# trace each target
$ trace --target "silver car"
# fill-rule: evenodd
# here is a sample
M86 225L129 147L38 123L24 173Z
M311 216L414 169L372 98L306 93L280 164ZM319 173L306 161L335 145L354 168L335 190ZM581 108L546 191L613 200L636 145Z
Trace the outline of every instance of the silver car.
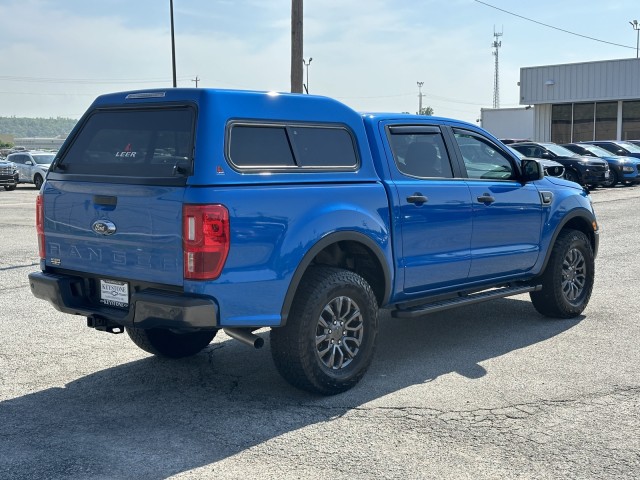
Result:
M19 183L33 183L38 190L41 187L51 164L55 157L55 154L50 152L28 151L11 153L7 158L7 161L13 162L17 168L19 176Z

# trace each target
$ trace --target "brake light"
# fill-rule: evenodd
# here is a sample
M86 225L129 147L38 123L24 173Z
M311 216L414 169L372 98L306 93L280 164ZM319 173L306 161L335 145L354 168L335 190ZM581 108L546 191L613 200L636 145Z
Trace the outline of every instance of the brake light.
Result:
M45 247L44 222L44 205L43 196L40 192L36 199L36 228L38 243L39 256L42 260L46 258Z
M227 208L222 205L217 204L213 205L183 205L183 236L184 278L197 280L214 279L220 275L227 258L230 244L229 230L229 216Z

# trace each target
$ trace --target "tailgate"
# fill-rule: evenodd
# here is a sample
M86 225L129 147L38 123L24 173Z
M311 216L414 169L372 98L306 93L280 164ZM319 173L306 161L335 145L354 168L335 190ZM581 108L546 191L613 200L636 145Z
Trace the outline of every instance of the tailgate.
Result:
M59 181L51 180L45 184L44 197L44 222L47 266L107 277L175 285L183 285L182 234L182 201L185 187Z

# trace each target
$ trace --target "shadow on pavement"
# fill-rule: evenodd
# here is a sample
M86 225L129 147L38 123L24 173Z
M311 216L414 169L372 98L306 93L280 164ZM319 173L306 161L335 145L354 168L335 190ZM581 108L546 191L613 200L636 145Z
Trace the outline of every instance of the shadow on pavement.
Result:
M541 318L527 301L505 299L412 320L396 320L383 315L377 353L373 365L361 383L350 391L335 397L317 397L292 388L280 378L271 360L268 341L262 350L254 351L233 340L215 343L195 357L177 362L150 357L94 373L71 382L63 388L52 388L0 403L0 478L162 478L214 463L282 435L344 414L351 409L388 394L454 372L471 379L482 377L486 373L479 363L551 338L575 326L581 319L553 320Z

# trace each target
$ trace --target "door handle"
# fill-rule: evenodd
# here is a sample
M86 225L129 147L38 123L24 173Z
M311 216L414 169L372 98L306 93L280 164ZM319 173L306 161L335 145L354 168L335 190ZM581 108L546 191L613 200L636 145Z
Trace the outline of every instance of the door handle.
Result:
M494 202L495 202L495 198L492 196L486 193L482 195L477 197L477 201L481 203L490 204Z
M415 194L407 197L407 202L416 204L418 206L423 204L424 203L428 202L428 197L425 196L417 192Z

